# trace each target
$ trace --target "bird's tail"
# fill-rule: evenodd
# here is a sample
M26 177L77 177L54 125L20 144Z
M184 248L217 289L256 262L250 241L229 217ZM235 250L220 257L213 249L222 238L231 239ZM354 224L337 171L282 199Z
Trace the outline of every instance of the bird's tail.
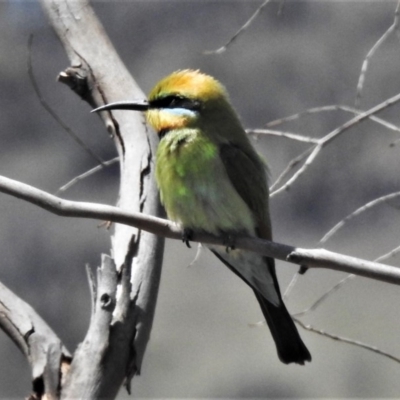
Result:
M275 342L279 359L285 364L294 363L303 365L307 361L311 361L311 355L301 338L293 321L283 302L278 283L275 270L274 259L265 257L258 257L251 254L247 254L243 257L232 257L226 252L211 248L211 250L229 269L237 275L253 289L261 308ZM249 273L244 274L246 261L254 268L262 269L265 276L269 276L272 281L271 283L275 296L273 296L271 286L265 285L266 290L261 290L259 280L255 279L251 282L252 276L248 280ZM272 298L270 300L266 299L268 295ZM248 261L245 257L252 257ZM256 264L258 262L262 263L260 265Z
M284 364L295 363L303 365L307 361L311 361L311 355L301 338L294 323L283 302L281 302L277 307L267 300L255 290L253 290L259 303L274 340L279 358Z

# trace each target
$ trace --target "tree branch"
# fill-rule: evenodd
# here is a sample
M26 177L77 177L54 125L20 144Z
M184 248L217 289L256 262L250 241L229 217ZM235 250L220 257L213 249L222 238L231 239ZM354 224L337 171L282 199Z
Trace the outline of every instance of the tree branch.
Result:
M0 327L14 342L29 361L32 370L33 386L33 392L32 397L53 399L57 398L59 389L61 382L69 368L71 360L70 354L56 334L52 330L35 311L32 307L21 299L0 282Z
M32 203L51 212L60 216L107 220L128 225L168 238L181 240L183 236L182 230L171 221L139 213L128 212L116 207L100 204L65 200L28 185L0 176L0 192L6 193ZM365 260L332 252L322 249L304 249L252 237L236 237L235 242L235 248L252 251L281 260L312 268L326 268L358 275L390 283L400 284L400 269L398 268ZM194 232L192 241L209 244L224 245L224 238L217 237L203 232Z
M309 150L311 155L309 155L300 169L283 185L279 188L270 193L272 197L286 190L289 190L292 185L307 169L314 161L324 147L329 144L343 133L357 124L386 109L394 105L400 101L400 94L398 94L362 113L357 115L342 125L335 129L319 140L318 144L302 153L297 160L302 161L305 157L305 156ZM289 164L292 165L293 161Z
M204 51L204 54L208 55L215 54L220 54L226 51L231 44L249 27L261 12L263 9L271 0L265 0L257 9L253 14L239 30L222 46L214 50L208 50Z
M60 397L73 398L85 392L85 399L94 398L115 397L123 381L128 384L133 375L139 373L152 326L158 291L163 253L163 238L140 230L134 226L116 224L112 239L112 254L119 295L116 300L115 312L108 328L93 316L88 334L93 336L98 329L102 329L102 343L96 342L102 349L107 348L103 358L99 358L95 346L80 346L75 353L67 386ZM72 64L58 75L59 81L69 86L72 90L93 107L125 98L127 94L139 98L145 98L143 93L121 61L87 0L41 0L42 5ZM102 113L101 117L118 150L121 176L118 204L121 209L158 216L161 210L154 175L153 155L157 144L157 136L148 129L140 113L116 113ZM72 215L71 204L62 201L57 206L57 198L46 198L40 203L62 215ZM91 211L87 204L81 203L79 212L90 218ZM108 209L101 218L117 221L109 217L114 213ZM128 283L120 280L120 275L129 271ZM85 382L93 382L90 390ZM84 360L93 360L93 363L84 363ZM88 335L84 342L90 342ZM93 377L99 380L94 383Z

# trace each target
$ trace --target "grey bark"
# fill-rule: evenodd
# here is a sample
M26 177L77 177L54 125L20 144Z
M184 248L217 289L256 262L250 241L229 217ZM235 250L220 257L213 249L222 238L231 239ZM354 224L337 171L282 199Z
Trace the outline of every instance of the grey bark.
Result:
M30 202L60 216L98 219L119 222L130 226L134 226L146 231L168 238L182 240L183 232L180 227L170 221L141 213L127 212L116 207L101 204L77 202L65 200L23 183L0 176L0 191ZM321 248L313 249L305 249L252 237L238 237L233 238L235 248L254 252L309 268L325 268L345 272L394 284L400 284L400 268L332 252ZM226 239L201 232L193 232L191 241L217 245L224 245Z
M55 334L49 330L32 309L15 299L15 304L21 308L4 309L0 317L1 325L31 361L34 377L41 376L41 387L32 396L49 398L80 399L114 398L124 381L129 389L131 377L140 372L142 361L150 335L154 314L161 271L164 239L132 226L115 224L112 239L111 257L103 255L96 279L90 278L93 304L90 326L84 340L77 349L72 359ZM130 96L144 98L143 94L119 58L87 1L42 0L42 5L71 62L71 66L59 74L59 80L66 84L93 107ZM153 156L156 145L156 136L148 130L142 116L138 113L102 113L107 130L114 140L120 159L121 179L118 206L121 210L156 215L161 211L153 171ZM6 288L2 288L0 295L0 305L5 305L8 297ZM31 320L45 333L39 336ZM4 317L6 310L11 312L11 316ZM63 360L67 360L68 368L64 368Z
M35 311L32 307L21 299L0 282L0 327L14 342L28 360L31 366L33 389L32 398L44 396L49 399L54 399L58 398L60 384L69 368L71 359L71 355L54 332L46 323Z

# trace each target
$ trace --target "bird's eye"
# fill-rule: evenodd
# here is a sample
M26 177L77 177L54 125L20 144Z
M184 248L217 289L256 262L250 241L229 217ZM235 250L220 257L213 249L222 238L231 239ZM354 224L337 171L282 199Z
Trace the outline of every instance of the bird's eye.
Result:
M182 108L190 110L196 111L200 110L201 106L200 101L187 98L182 96L174 95L170 95L165 97L154 100L150 103L152 108Z

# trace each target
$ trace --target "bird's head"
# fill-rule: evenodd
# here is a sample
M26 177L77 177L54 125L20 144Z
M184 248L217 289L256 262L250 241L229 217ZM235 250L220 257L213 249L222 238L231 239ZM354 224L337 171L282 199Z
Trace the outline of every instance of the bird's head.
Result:
M188 127L203 127L208 123L220 123L224 120L236 120L236 116L230 105L225 88L214 78L197 70L178 70L159 81L151 91L148 100L132 101L111 103L93 110L98 111L118 109L144 111L149 123L160 135L170 130Z

